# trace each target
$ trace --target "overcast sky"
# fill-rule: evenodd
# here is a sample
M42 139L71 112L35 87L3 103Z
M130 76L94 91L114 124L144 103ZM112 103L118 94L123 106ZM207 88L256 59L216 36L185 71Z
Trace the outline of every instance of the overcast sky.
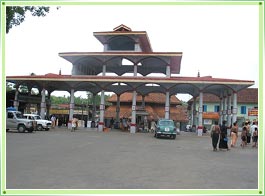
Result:
M99 41L93 36L93 32L104 31L111 31L116 27L123 24L129 27L134 31L147 31L152 47L154 52L183 52L180 72L179 76L196 76L199 70L201 76L206 76L210 75L216 78L223 78L249 80L255 81L254 87L258 87L259 80L258 77L258 48L258 6L236 6L232 5L218 6L143 6L108 6L62 6L58 11L54 6L46 17L39 18L28 15L23 23L19 26L12 28L6 36L6 75L28 75L33 72L37 74L56 73L61 69L63 74L71 74L72 65L57 55L61 52L99 52L103 51L103 47Z

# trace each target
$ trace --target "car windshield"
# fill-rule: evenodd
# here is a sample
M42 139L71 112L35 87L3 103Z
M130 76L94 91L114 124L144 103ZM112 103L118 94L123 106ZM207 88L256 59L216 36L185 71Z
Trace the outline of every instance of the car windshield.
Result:
M173 126L173 124L174 126L173 121L161 121L160 120L159 125L164 126Z

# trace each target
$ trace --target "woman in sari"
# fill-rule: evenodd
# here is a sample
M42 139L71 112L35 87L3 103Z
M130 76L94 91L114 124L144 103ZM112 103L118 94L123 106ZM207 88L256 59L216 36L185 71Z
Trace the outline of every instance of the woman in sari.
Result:
M220 128L217 121L215 123L211 128L211 135L212 141L213 151L217 151L217 146L219 138L220 130Z
M237 142L238 134L238 129L237 122L233 123L233 125L231 129L231 147L235 147Z
M227 149L227 151L230 150L228 147L227 141L228 142L227 134L227 130L226 121L223 121L221 128L220 139L219 143L219 147L220 151L222 149Z

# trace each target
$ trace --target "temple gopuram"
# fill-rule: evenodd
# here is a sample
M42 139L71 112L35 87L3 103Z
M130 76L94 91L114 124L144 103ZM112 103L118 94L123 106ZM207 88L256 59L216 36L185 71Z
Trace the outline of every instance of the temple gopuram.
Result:
M220 100L220 121L227 120L229 126L237 117L237 93L241 90L254 85L254 81L207 77L186 77L176 76L180 73L182 56L182 52L153 52L147 32L143 31L134 31L130 28L122 24L114 28L113 31L95 32L93 34L103 46L103 52L65 52L59 53L60 57L68 61L72 64L72 71L71 75L52 74L24 76L7 76L5 80L16 84L16 93L14 99L14 107L18 107L18 90L20 85L28 86L28 89L34 88L38 88L41 93L40 114L43 118L48 111L47 101L53 91L67 91L70 93L69 114L69 119L73 119L73 112L75 107L74 98L74 93L78 91L89 91L95 96L100 93L101 99L99 108L100 112L98 130L102 131L105 125L104 120L106 116L104 94L107 93L114 93L117 101L115 112L115 117L120 118L120 98L125 93L131 93L131 103L129 104L131 121L130 133L136 133L137 113L138 108L137 101L137 95L143 96L143 101L150 93L162 93L164 96L163 110L163 118L168 119L172 118L171 109L172 111L171 97L175 96L179 93L192 95L194 99L199 99L199 105L193 104L192 106L194 113L193 119L198 118L197 125L198 129L202 129L203 123L202 119L203 107L203 93L215 94ZM147 108L142 108L145 112ZM95 109L92 114L95 115Z

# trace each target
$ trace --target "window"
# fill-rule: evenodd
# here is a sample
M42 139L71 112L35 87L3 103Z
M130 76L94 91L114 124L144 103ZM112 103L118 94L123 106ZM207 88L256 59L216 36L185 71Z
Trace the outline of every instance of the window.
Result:
M8 113L8 117L6 117L12 119L14 117L13 114L14 113Z
M203 105L203 112L207 112L207 105Z
M241 114L246 114L246 106L241 106Z
M214 112L219 112L220 110L220 106L219 105L215 105L214 108Z

